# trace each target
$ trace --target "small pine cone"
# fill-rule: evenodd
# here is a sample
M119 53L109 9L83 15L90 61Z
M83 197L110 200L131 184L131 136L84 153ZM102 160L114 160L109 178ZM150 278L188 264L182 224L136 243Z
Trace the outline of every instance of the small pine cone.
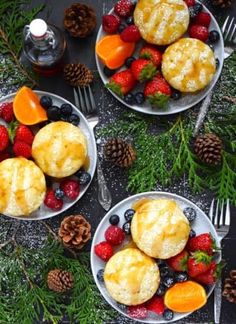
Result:
M136 154L134 150L130 144L121 139L117 138L113 138L113 139L108 140L104 148L104 152L106 160L113 163L118 166L123 167L130 167L136 158Z
M225 279L223 294L224 297L230 302L236 303L236 270L231 270L230 273L230 277Z
M218 7L225 8L231 6L232 2L232 0L213 0L212 3L213 1L213 5L220 6Z
M47 276L47 281L48 287L49 289L60 293L65 292L73 288L73 277L71 273L70 272L59 269L54 269L49 272Z
M90 240L91 236L91 226L82 215L73 215L71 216L65 217L61 223L59 231L59 237L61 238L62 242L66 247L74 249L80 249L84 246L86 242Z
M71 64L66 64L64 68L64 75L65 81L69 84L74 87L79 86L83 87L89 85L93 80L93 75L92 71L88 69L88 68L85 64L77 63L69 63Z
M90 6L83 4L79 3L75 3L65 10L64 17L64 25L65 29L69 32L71 36L75 37L84 38L88 36L92 33L96 26L96 14L93 8Z
M209 133L207 134L198 136L194 144L194 150L196 154L202 162L203 162L210 165L216 165L220 163L221 162L222 148L222 142L220 138L214 134L213 133Z

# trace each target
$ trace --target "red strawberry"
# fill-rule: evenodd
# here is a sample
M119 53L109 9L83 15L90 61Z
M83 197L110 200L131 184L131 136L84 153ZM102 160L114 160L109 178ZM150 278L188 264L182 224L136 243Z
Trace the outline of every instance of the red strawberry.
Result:
M188 7L194 6L195 4L195 0L184 0Z
M134 77L137 81L143 82L153 79L153 78L157 71L155 65L149 60L140 58L132 62L131 66L131 70Z
M194 19L194 24L207 27L208 28L210 24L211 20L211 17L209 13L204 12L200 12Z
M64 180L60 183L60 189L64 192L65 196L72 200L76 199L78 196L80 192L80 189L79 182L75 180L66 180L68 179Z
M28 127L24 125L19 125L16 130L15 139L15 141L21 141L26 143L30 145L32 145L32 144L34 137L33 133L32 132L29 127Z
M210 233L204 233L189 239L189 240L187 244L187 249L192 252L197 251L203 251L210 255L212 255L214 250L216 249L215 242Z
M165 308L163 298L161 297L154 296L153 298L146 303L146 306L147 310L151 311L160 315L163 314Z
M162 53L157 49L154 46L150 45L145 45L141 50L139 56L141 58L151 60L153 64L157 67L161 65L162 57Z
M107 261L112 257L113 253L113 249L111 245L108 242L104 241L96 245L95 246L95 254L99 257L104 261L106 262Z
M116 32L120 24L120 18L114 15L110 14L108 15L104 15L102 18L102 22L103 30L107 33L111 34Z
M189 255L189 253L185 250L184 250L177 255L172 257L167 260L168 265L175 271L186 271L187 269L187 262Z
M119 0L114 7L114 9L115 13L121 17L127 17L131 15L135 7L135 6L132 1L133 0Z
M221 263L217 264L213 261L212 260L210 267L210 269L206 272L195 277L194 280L195 280L200 283L207 285L210 285L215 283L220 276L222 268L222 264Z
M1 162L6 159L10 158L10 154L7 152L1 152L0 155L0 162Z
M24 142L20 141L15 141L13 147L13 151L16 157L20 156L25 158L28 159L31 157L32 150L30 145Z
M105 86L114 92L118 95L122 97L126 94L133 89L136 84L136 81L130 69L115 73L110 79L109 83Z
M141 39L141 35L138 28L134 25L129 25L121 32L120 37L124 42L133 43L133 42L137 42Z
M129 306L127 309L127 315L133 318L139 319L143 319L147 317L148 313L148 312L147 308L143 305L139 305L135 306Z
M191 25L189 31L189 35L191 38L195 38L200 40L204 42L208 40L209 34L208 30L205 26L195 25Z
M106 241L113 245L118 245L123 241L125 237L125 233L123 231L120 227L111 225L112 226L109 226L105 232L105 237Z
M11 123L9 122L13 121L14 117L13 106L13 102L7 102L0 105L0 117L6 121L7 123Z
M144 92L145 98L147 98L151 105L163 108L166 106L168 101L171 94L171 89L169 85L163 77L159 74L155 76L153 80L148 82L145 87Z
M9 143L9 137L8 132L6 127L2 125L0 125L0 151L3 151L8 147Z
M48 189L44 200L44 203L46 206L54 211L58 211L62 209L63 205L63 200L61 199L57 199L55 195L55 193L53 189Z
M195 277L209 270L211 265L212 257L208 255L204 252L200 251L196 251L190 256L187 262L188 272L189 276L191 277Z

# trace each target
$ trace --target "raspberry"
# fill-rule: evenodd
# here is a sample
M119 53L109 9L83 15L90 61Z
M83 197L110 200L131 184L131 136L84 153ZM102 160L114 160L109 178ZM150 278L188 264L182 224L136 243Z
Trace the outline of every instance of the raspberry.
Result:
M161 297L154 296L153 298L146 303L146 306L148 310L156 313L160 315L163 314L165 308L163 298Z
M104 15L102 18L102 23L103 29L106 33L113 34L111 33L116 33L120 24L120 18L114 15Z
M143 305L139 305L135 306L129 306L127 310L127 313L130 317L138 319L143 319L147 317L148 313L148 312L147 308Z
M138 42L140 40L141 36L141 35L138 29L135 25L130 25L125 28L120 35L121 39L125 42Z
M78 196L80 192L80 187L78 182L74 180L63 180L60 185L60 189L64 192L65 196L72 200L76 199Z
M53 189L48 189L48 190L45 197L44 202L44 203L46 206L54 211L58 211L62 209L63 205L63 200L61 199L57 199L55 195L55 193Z
M6 127L2 125L0 125L0 151L4 151L8 146L9 142L9 137L8 132Z
M115 13L119 16L125 18L123 17L127 17L131 15L135 7L131 0L121 0L119 1L118 1L114 8Z
M9 123L14 120L13 103L11 102L7 102L0 105L0 117L5 120L8 124Z
M195 0L184 0L188 7L194 6L195 4Z
M106 241L113 245L118 245L123 241L125 237L125 233L123 231L120 227L111 225L112 226L109 226L105 232L105 237Z
M195 38L200 40L204 42L208 39L209 34L208 30L205 26L193 25L192 25L189 30L189 34L191 38Z
M10 158L10 154L7 152L1 152L0 155L0 162L1 162L6 159Z
M16 130L15 141L21 141L26 143L30 145L32 145L32 144L34 137L34 136L31 130L27 126L23 125L19 125Z
M194 20L194 24L204 26L208 28L210 24L211 20L211 17L209 13L204 12L200 12L195 18Z
M96 245L95 246L95 254L99 257L104 261L106 262L107 261L111 258L113 254L113 250L111 245L108 242L104 241Z
M31 146L28 144L21 141L16 141L13 146L13 151L16 157L17 156L21 156L27 159L29 159L31 157L32 149L31 151Z

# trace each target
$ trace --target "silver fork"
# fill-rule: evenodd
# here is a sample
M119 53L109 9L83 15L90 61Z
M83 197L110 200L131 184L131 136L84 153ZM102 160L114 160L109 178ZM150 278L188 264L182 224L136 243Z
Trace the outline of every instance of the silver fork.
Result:
M227 59L234 51L236 47L236 27L235 18L233 17L227 16L222 27L222 33L224 41L224 58ZM198 115L193 134L196 137L203 123L209 107L210 105L211 100L214 88L213 88L208 94L203 101L199 111Z
M225 205L224 201L220 203L219 199L215 204L215 200L213 199L211 204L209 213L209 217L216 230L219 239L220 245L222 240L227 234L228 234L230 226L230 211L229 200L228 198ZM220 322L221 307L222 295L222 286L221 279L219 279L216 283L215 289L214 292L214 322L215 324L219 324ZM220 252L220 256L221 258L221 254Z
M75 104L79 109L85 116L89 124L93 131L96 125L98 124L99 120L97 109L92 91L90 85L83 87L73 88ZM107 211L110 209L112 201L111 195L106 183L101 166L100 160L98 156L97 161L97 167L98 189L98 200L101 206Z

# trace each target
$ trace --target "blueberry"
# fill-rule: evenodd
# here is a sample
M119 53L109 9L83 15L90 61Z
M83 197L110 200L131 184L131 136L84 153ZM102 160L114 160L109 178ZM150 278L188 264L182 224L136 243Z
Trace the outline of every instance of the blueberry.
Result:
M174 285L175 281L173 275L170 275L166 276L163 280L163 284L168 288L169 288Z
M125 60L125 64L127 68L130 68L132 63L136 60L135 57L129 57Z
M172 89L171 98L174 100L179 100L181 97L181 92L175 89L173 91Z
M159 296L163 296L164 295L166 290L166 286L163 284L161 282L156 292L156 295Z
M131 223L129 222L125 222L122 227L122 228L125 233L125 234L130 235L131 233Z
M129 25L133 25L134 24L134 20L133 16L131 16L126 19L126 24Z
M219 31L213 30L211 32L210 30L209 37L210 38L208 38L211 43L215 43L219 40L220 36L218 32Z
M61 114L62 116L66 116L66 117L71 115L72 113L72 107L71 105L66 103L67 104L62 104L60 110L61 108Z
M58 188L55 190L55 197L58 199L63 199L64 197L64 191L62 189Z
M186 217L191 224L195 219L196 217L196 213L195 209L192 208L192 207L188 207L184 209L183 212Z
M79 116L75 114L71 114L68 118L68 122L74 125L74 126L78 126L80 122L80 120Z
M131 209L127 209L124 214L125 220L130 222L132 219L135 213L135 210Z
M167 267L167 266L165 261L161 259L159 259L158 261L157 259L158 267L161 268Z
M124 100L127 104L132 105L135 103L135 98L133 94L131 93L129 93L124 96Z
M105 270L102 269L98 270L97 274L97 278L99 282L104 283L104 271Z
M174 315L173 311L172 311L168 309L166 309L163 314L163 318L167 321L172 320L174 316Z
M198 14L194 9L194 7L192 6L188 8L189 10L189 15L191 19L194 19Z
M189 234L189 238L192 238L196 236L196 232L192 229L191 229Z
M197 3L193 6L195 11L198 15L201 11L202 11L203 7L201 3Z
M137 92L135 95L135 100L138 105L140 105L144 103L145 99L145 97L143 93L141 92Z
M123 31L126 27L126 25L124 24L120 24L118 28L118 33L122 33Z
M79 171L75 173L75 175L78 179L79 184L82 185L86 185L90 182L91 178L91 176L88 172L83 170L79 170Z
M186 272L175 272L175 281L178 282L184 282L188 280L188 276Z
M116 70L114 69L110 69L106 66L104 66L103 70L104 74L108 77L112 77L116 72Z
M161 278L164 278L170 275L170 270L166 265L164 268L164 266L160 268L160 274Z
M43 108L47 109L52 106L52 101L51 97L47 96L42 96L40 100L40 103Z
M220 62L218 58L216 58L215 61L216 64L216 68L218 68L220 64Z
M114 214L115 215L111 215L109 219L110 224L113 225L117 225L118 224L120 220L119 216Z
M60 114L60 108L56 106L50 106L52 107L48 108L47 112L47 116L49 120L56 121L60 120L61 115Z

